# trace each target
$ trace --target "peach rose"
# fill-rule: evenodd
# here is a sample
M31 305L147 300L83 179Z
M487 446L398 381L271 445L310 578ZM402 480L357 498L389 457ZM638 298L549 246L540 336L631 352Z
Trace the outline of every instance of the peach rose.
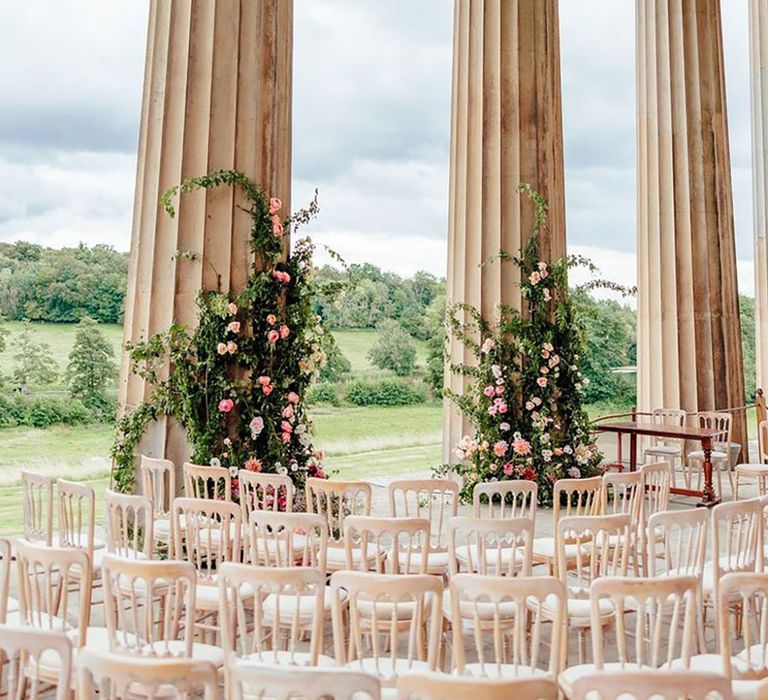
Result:
M290 330L288 326L284 324L280 326L279 332L280 338L285 339L289 336L290 332Z
M297 393L293 392L289 392L287 396L287 399L289 403L293 404L297 404L299 401L299 396Z
M263 386L268 385L271 383L271 378L268 376L263 375L258 377L258 383Z
M217 346L217 351L219 355L223 355L227 353L227 344L223 342L219 342Z
M271 384L267 384L262 386L263 395L268 396L273 392L274 388Z
M238 347L237 343L233 341L229 341L227 344L227 351L229 354L233 354L237 351Z
M275 315L273 314L268 314L266 318L267 323L271 326L275 324L277 319Z
M236 334L240 332L241 328L241 325L239 321L233 321L228 324L227 329L228 331Z
M271 197L269 201L269 210L270 214L274 214L281 209L282 205L281 200L277 197Z
M231 301L228 305L228 312L232 315L236 314L238 310L238 308L236 304L232 302Z
M256 472L261 472L262 469L262 465L260 460L256 458L252 457L246 461L244 466L247 471Z

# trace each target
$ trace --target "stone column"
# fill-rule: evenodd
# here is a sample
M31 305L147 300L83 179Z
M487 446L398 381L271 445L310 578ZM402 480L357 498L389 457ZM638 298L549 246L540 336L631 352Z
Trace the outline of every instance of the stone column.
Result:
M751 101L752 109L752 151L755 251L754 273L755 277L757 387L768 388L768 247L766 210L768 199L768 0L749 0L750 16Z
M519 271L511 262L497 261L480 269L479 264L503 250L516 255L532 231L535 218L531 204L515 190L521 182L529 183L548 199L550 227L540 241L541 254L545 261L565 254L565 221L558 4L557 0L455 0L449 205L447 298L449 303L465 302L479 309L486 318L492 319L500 302L520 308ZM444 413L443 448L445 461L452 461L452 449L468 427L453 406L446 402ZM471 362L471 357L459 343L452 343L449 349L451 362ZM446 385L458 393L463 393L463 378L446 374Z
M165 329L175 320L189 325L195 322L195 297L198 290L240 291L247 279L249 264L249 217L237 208L239 196L228 188L185 195L178 203L177 216L172 220L158 206L158 198L167 188L187 178L218 169L236 168L264 186L268 193L280 196L289 212L291 187L291 115L293 0L151 0L150 9L124 332L125 341L136 341ZM182 430L162 420L151 428L140 449L146 454L171 458L178 464L189 454ZM127 356L122 357L119 404L128 412L146 397L152 388L128 371ZM199 256L196 262L176 257L176 251L195 251Z
M661 406L695 411L740 406L745 402L738 298L720 8L720 0L636 0L637 22L638 198L637 236L638 276L638 407L643 412ZM746 447L746 424L743 412L734 415L734 440Z

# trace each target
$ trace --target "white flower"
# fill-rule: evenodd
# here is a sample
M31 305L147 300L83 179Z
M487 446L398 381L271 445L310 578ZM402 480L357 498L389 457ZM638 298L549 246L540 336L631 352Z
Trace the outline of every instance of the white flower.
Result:
M220 467L221 463L219 459L214 457L210 459L210 466L215 467Z
M499 427L501 431L505 432L510 430L511 428L510 424L506 422L502 422Z
M501 377L502 373L501 366L495 364L491 366L491 371L493 375L497 380Z
M276 472L280 475L284 476L288 475L288 471L286 467L281 466L277 468Z
M228 447L232 445L232 443L231 439L227 437L227 438L224 439L224 445L226 445Z
M577 467L572 467L568 469L568 475L572 477L573 478L579 478L581 477L581 473L579 468Z
M238 467L233 465L234 466L230 466L229 470L231 478L236 478L238 475L239 471Z
M545 449L547 450L542 450L542 457L545 463L551 461L551 458L553 453L551 450Z
M547 444L551 441L551 436L547 433L545 433L540 436L540 442L543 444Z
M492 350L495 345L495 341L491 338L487 338L482 345L481 350L484 354L488 354Z
M569 444L563 447L563 452L570 455L573 451Z

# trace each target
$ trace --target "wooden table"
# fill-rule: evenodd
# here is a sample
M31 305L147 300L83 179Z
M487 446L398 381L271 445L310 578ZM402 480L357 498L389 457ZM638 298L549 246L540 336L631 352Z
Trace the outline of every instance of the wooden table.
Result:
M679 488L672 488L670 492L688 496L701 496L703 500L697 505L709 507L716 505L722 500L715 495L712 482L713 474L713 465L711 459L713 440L721 435L722 431L711 429L636 422L613 422L595 424L592 429L599 432L617 433L621 442L621 436L627 434L630 438L630 470L634 472L637 468L637 435L695 441L701 443L704 456L704 491Z

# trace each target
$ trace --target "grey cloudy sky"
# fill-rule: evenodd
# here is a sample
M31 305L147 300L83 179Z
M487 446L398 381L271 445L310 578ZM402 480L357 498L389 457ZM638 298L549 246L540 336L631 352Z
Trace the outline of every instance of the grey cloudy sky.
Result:
M351 261L370 261L405 275L423 268L442 275L445 269L452 16L452 0L295 0L294 119L294 204L307 200L315 187L320 189L322 214L310 232ZM70 0L62 4L51 0L0 0L0 225L0 240L28 239L51 245L105 242L128 249L147 14L147 0ZM634 0L561 0L561 40L569 248L592 256L610 277L634 281L635 211ZM740 284L743 291L753 292L747 12L745 1L722 0Z

